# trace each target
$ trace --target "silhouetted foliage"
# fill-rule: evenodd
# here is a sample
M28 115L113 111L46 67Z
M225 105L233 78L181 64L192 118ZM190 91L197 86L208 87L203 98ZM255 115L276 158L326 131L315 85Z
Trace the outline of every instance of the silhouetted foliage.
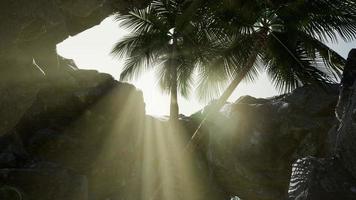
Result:
M114 55L121 57L119 58L127 57L124 68L121 74L121 79L136 78L143 71L153 68L157 70L160 85L163 91L171 94L171 118L178 118L177 91L184 96L188 96L193 83L193 73L201 51L200 45L199 41L208 41L200 39L198 32L201 32L201 27L196 23L190 23L180 27L177 24L178 19L183 13L184 6L183 1L175 0L168 1L162 0L154 0L146 9L140 10L135 9L126 15L117 14L116 18L123 26L131 31L130 35L124 38L117 43L112 51Z
M225 47L223 51L218 52L215 57L211 57L204 66L207 71L212 71L213 76L207 76L202 80L207 84L201 84L200 93L203 99L209 98L213 95L202 91L213 91L206 88L217 85L212 82L231 80L241 76L245 79L254 80L261 70L266 70L276 88L284 92L306 84L321 84L334 82L338 80L345 61L341 56L323 43L327 41L337 42L338 34L344 41L350 41L356 38L356 3L352 0L340 1L323 0L311 1L287 1L259 0L213 1L199 1L200 6L193 5L203 18L211 22L207 28L210 38ZM222 77L216 79L217 74Z

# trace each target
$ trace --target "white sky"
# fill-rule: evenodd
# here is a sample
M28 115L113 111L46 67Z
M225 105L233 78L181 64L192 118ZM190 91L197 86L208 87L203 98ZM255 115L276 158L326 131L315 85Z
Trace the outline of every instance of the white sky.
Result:
M95 69L101 72L109 73L118 80L123 64L123 60L117 60L110 55L111 49L116 42L128 32L121 28L120 28L118 23L113 20L113 17L109 17L103 21L100 25L96 26L77 35L69 38L57 45L57 50L60 55L67 58L73 59L79 68L84 69ZM130 82L143 91L146 105L146 113L152 115L169 115L169 96L162 94L155 78L155 73L151 71L144 74L136 80L130 81ZM265 74L261 74L260 79L252 84L242 83L238 87L228 101L236 101L240 96L249 95L256 97L270 97L278 94L268 80L267 76ZM197 101L193 91L191 96L189 99L179 98L180 113L187 115L189 115L201 109L206 103ZM356 42L347 43L341 42L338 44L330 44L331 47L345 57L351 48L356 48Z

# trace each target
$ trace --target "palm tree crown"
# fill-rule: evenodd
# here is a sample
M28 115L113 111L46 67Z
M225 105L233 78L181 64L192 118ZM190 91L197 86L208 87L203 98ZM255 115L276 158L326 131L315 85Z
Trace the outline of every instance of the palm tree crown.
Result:
M192 48L198 40L195 29L199 28L192 23L182 26L177 26L177 19L181 16L184 5L182 0L154 0L146 9L140 10L135 9L126 15L117 15L116 19L122 23L120 24L131 31L131 34L119 41L114 47L113 54L120 57L127 56L124 68L121 74L121 79L136 78L141 72L150 68L155 68L158 73L160 86L163 91L170 93L171 97L171 110L170 117L174 119L178 119L178 111L177 94L178 92L184 96L188 95L191 88L194 68L197 61L196 55L199 48Z
M354 39L356 35L356 3L352 0L316 0L312 1L306 0L301 1L283 0L237 0L233 1L223 0L218 2L207 0L201 1L200 11L204 18L214 21L208 29L211 39L223 44L226 48L209 61L205 66L216 74L226 75L218 80L230 80L238 77L254 79L261 69L266 70L275 86L282 91L289 91L297 87L307 84L321 84L333 82L339 79L341 70L346 60L324 44L325 41L337 41L337 34L347 41ZM207 76L205 82L213 82L218 79L212 76ZM206 90L205 84L201 87L202 91Z
M212 98L211 93L204 92L210 87L217 87L221 82L232 81L222 94L214 107L207 115L216 112L220 109L242 80L256 78L259 71L265 70L273 83L280 91L288 91L306 84L315 84L324 86L339 80L345 61L341 56L324 44L325 41L337 41L338 35L347 42L356 38L356 4L354 0L303 0L299 1L291 0L222 0L217 2L213 0L190 0L191 4L203 19L207 19L210 23L206 30L209 40L213 40L218 46L222 46L222 50L210 57L201 68L213 75L204 76L202 81L208 84L199 84L199 89L203 99ZM193 136L193 140L197 135L206 118L201 123Z

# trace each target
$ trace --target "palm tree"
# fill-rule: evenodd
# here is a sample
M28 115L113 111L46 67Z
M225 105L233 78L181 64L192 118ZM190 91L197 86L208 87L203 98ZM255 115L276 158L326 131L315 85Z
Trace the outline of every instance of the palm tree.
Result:
M345 61L342 57L323 43L327 41L337 41L338 35L347 42L356 38L356 4L354 0L305 0L301 1L287 0L222 0L218 2L208 0L204 1L194 0L192 4L197 9L196 2L201 3L196 11L213 23L206 29L211 39L227 47L214 57L208 60L206 64L202 65L204 70L212 72L213 76L202 76L201 83L207 83L199 85L200 94L203 94L202 99L211 97L210 93L203 92L209 87L220 84L211 84L215 81L231 80L230 84L220 97L215 106L209 113L218 112L242 80L248 78L253 79L258 75L258 71L262 69L266 71L275 86L281 91L289 91L299 86L310 84L326 85L339 80ZM194 139L205 120L204 119L193 136ZM215 78L217 73L221 78Z
M131 30L131 34L118 42L112 51L113 54L120 57L127 57L121 76L122 80L130 78L136 78L141 72L150 68L155 68L158 72L160 85L162 90L169 93L171 97L170 108L170 119L174 121L178 120L179 109L177 96L178 92L184 96L188 95L192 84L193 72L198 59L194 57L198 51L194 46L199 40L195 31L198 27L192 23L178 27L176 26L177 20L180 16L184 5L182 0L155 0L146 8L141 10L135 9L126 15L117 15L116 18L125 28Z

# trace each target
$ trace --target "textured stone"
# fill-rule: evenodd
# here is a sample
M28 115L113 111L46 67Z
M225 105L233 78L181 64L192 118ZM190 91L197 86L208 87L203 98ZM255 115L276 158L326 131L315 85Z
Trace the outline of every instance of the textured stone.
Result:
M356 187L356 181L350 173L342 166L337 158L321 159L311 157L307 157L299 160L293 165L292 176L290 183L289 190L289 199L294 200L317 200L321 199L326 200L336 200L340 199L347 200L351 200L356 199L356 192L354 188Z
M16 101L7 104L7 109L11 110L19 106L26 105L20 115L16 115L16 122L13 127L7 126L0 130L7 130L0 139L0 168L11 168L9 176L2 177L0 183L10 183L11 187L24 189L28 199L51 199L55 193L53 188L57 188L59 193L55 199L83 199L72 195L77 195L71 189L78 189L69 182L69 179L81 181L77 174L82 174L91 181L87 188L94 199L105 199L114 192L124 193L126 187L139 183L133 173L138 173L134 161L141 152L139 147L138 139L143 131L137 124L143 124L145 112L145 106L142 93L133 86L126 83L119 83L109 75L99 73L93 70L72 70L67 73L72 78L64 85L53 84L50 80L42 80L30 102ZM27 96L27 86L23 85L17 89L19 94ZM72 175L62 173L62 169L72 169ZM138 197L139 193L132 192L125 195ZM123 188L121 183L130 181L135 180ZM38 192L49 191L41 196ZM56 167L44 163L53 163ZM29 186L38 187L34 189ZM81 191L79 195L84 195Z
M0 3L0 13L1 11L0 24L1 28L0 33L2 40L0 44L0 78L8 77L19 78L19 71L23 74L34 73L30 65L34 59L39 66L49 75L53 77L61 77L63 70L58 69L58 57L56 53L56 45L68 37L75 35L92 27L98 24L104 19L117 11L124 12L133 7L142 8L148 5L148 0L137 0L133 1L119 0L35 0L31 1L25 0L2 0Z
M201 150L205 155L210 169L219 185L230 196L238 196L244 199L273 200L286 199L292 163L299 158L310 155L319 156L325 155L329 150L325 143L328 138L327 132L336 121L333 111L337 102L338 94L338 86L331 84L329 88L323 89L312 86L306 86L298 89L289 94L279 96L267 99L258 99L251 97L242 97L235 103L225 105L218 116L212 117L204 128ZM191 117L196 118L201 118L201 114L197 113Z
M153 146L164 138L173 144L168 135L162 136L162 132L166 132L165 120L159 120L145 116L143 95L131 85L115 81L111 76L91 70L80 70L68 68L69 81L60 86L46 79L40 79L40 83L31 101L18 117L14 126L7 128L7 132L0 139L0 167L21 170L31 168L48 170L57 169L51 163L66 169L72 169L75 173L85 175L89 181L88 190L92 199L118 198L133 199L142 199L142 182L144 159L142 153L148 139ZM199 181L205 180L197 193L200 198L215 200L235 196L245 199L277 200L286 198L291 170L290 165L295 159L308 155L321 156L328 152L324 144L327 137L327 131L336 119L333 112L337 100L338 86L332 85L328 90L307 86L288 94L266 99L257 99L245 96L235 103L226 105L217 116L209 121L204 131L198 154L194 154L194 169L201 172ZM201 112L189 117L180 116L181 122L185 127L187 136L183 141L187 141L195 128ZM160 174L157 170L156 163L152 161L150 176L154 177L151 184L156 184ZM8 109L23 103L14 101ZM153 159L162 159L157 155L151 155ZM19 89L26 91L27 87L23 85Z
M33 169L30 168L26 169L0 169L0 198L4 200L20 199L35 200L39 199L44 200L88 200L88 194L87 187L88 183L86 177L74 174L67 170L54 168L50 169Z
M297 161L293 166L294 169L292 174L289 192L290 199L297 200L314 200L323 199L332 200L345 199L347 200L356 199L356 161L355 157L356 153L355 140L355 127L354 111L356 107L356 102L355 98L356 90L356 51L354 48L349 55L344 71L339 99L336 109L336 116L339 122L329 132L329 138L328 142L331 149L328 157L323 159L319 158L307 158Z
M340 121L338 129L336 133L337 137L336 145L336 152L341 158L343 164L356 178L356 161L355 157L356 153L356 138L355 134L356 130L356 122L354 119L354 111L356 108L356 97L355 99L356 91L356 49L353 49L350 53L345 69L344 73L344 77L342 80L342 89L337 109L337 115Z

